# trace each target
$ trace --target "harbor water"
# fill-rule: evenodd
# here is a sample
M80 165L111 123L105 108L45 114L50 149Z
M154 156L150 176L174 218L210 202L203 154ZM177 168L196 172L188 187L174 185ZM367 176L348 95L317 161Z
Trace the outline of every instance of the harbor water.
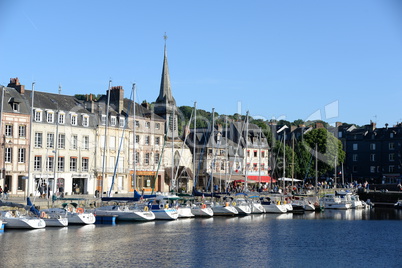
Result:
M224 217L181 219L174 221L158 221L131 223L118 223L114 225L103 224L34 230L7 230L0 235L0 262L3 267L402 267L402 236L401 232L402 222L402 210L377 208L369 210L326 211L300 214L269 214L240 217Z

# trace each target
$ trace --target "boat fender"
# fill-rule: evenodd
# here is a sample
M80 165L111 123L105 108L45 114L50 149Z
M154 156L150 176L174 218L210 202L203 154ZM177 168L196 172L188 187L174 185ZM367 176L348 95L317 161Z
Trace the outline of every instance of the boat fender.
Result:
M206 204L202 204L201 208L204 209L206 208Z
M147 213L149 209L146 205L144 208L145 213L146 211Z
M168 203L167 205L166 203L165 208L168 209L169 207Z
M277 205L280 205L280 201L277 201Z
M232 202L232 205L235 206L236 206L236 202Z
M77 211L75 212L80 214L84 212L84 209L82 208L78 208L75 210Z
M225 202L227 203L224 205L229 206L229 202Z

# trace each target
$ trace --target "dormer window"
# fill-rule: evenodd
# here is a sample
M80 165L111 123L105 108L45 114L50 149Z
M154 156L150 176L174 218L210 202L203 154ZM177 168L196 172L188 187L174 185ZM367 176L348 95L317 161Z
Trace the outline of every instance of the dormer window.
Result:
M77 114L71 114L71 125L76 126L77 124Z
M65 113L63 112L59 112L58 119L58 124L65 124Z
M54 112L52 111L46 111L46 117L47 123L53 123L54 121Z
M40 109L35 109L34 120L37 122L41 122L42 120L42 110Z
M116 117L115 116L111 116L110 120L111 126L115 126L117 121Z
M19 103L14 103L12 104L13 112L19 112Z
M119 120L119 126L121 127L125 127L125 118L124 117L120 117Z
M84 127L88 127L89 125L89 116L87 114L83 114L85 115L82 115L82 124Z

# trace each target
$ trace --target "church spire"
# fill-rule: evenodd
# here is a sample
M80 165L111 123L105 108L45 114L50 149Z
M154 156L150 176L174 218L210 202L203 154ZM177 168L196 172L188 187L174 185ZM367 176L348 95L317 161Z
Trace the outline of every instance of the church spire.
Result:
M161 78L160 91L159 95L156 101L156 103L175 106L176 104L175 100L172 95L170 82L169 67L168 69L167 51L166 44L167 36L165 32L164 38L165 42L164 49L164 56L162 74Z
M165 32L164 38L165 42L164 49L164 56L162 74L161 78L160 91L159 95L154 105L154 112L166 120L166 126L165 130L167 137L178 137L178 111L175 100L173 97L171 90L169 71L167 57L167 52L166 43L167 37Z

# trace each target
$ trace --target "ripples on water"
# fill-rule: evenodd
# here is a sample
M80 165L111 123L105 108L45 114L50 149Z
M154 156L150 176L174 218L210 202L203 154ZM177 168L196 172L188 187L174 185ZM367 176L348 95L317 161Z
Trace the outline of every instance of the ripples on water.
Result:
M0 236L0 263L5 267L162 267L290 267L402 267L400 254L402 247L400 230L402 226L402 211L394 210L370 210L326 211L322 213L288 214L277 215L271 214L240 217L217 217L206 219L182 219L175 221L156 221L141 223L128 223L113 225L71 226L67 228L50 228L38 230L8 230Z

